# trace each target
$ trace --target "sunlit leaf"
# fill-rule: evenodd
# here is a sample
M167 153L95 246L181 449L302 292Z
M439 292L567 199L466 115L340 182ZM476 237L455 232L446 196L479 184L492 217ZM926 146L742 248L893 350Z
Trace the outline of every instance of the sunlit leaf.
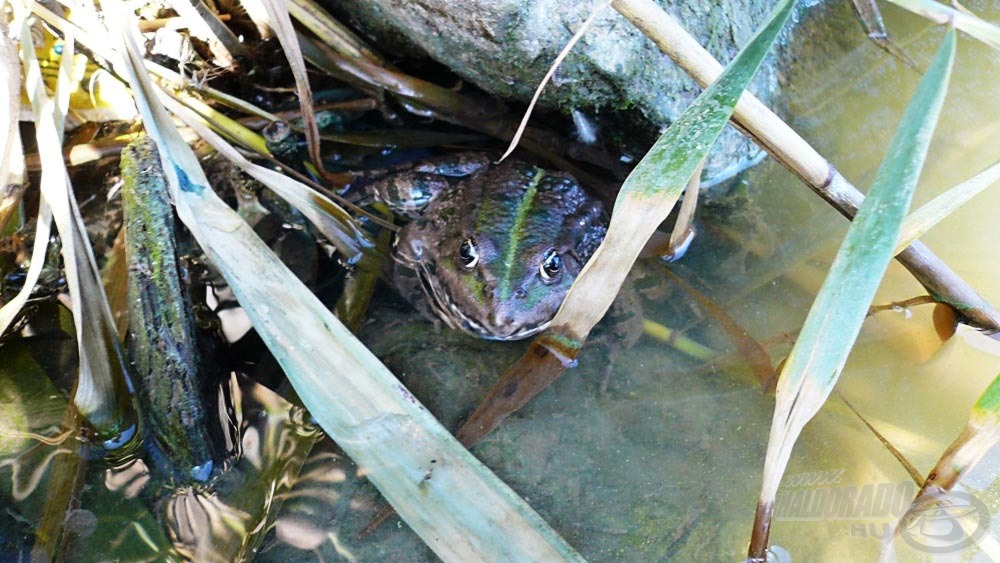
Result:
M1000 27L985 21L966 11L957 9L955 5L949 5L933 0L888 0L892 3L937 23L945 25L951 25L995 49L1000 50Z
M607 234L568 292L548 331L534 341L528 352L504 373L489 394L457 433L465 444L475 443L559 376L564 366L572 364L580 347L593 327L607 312L632 266L652 234L667 217L693 173L727 123L737 102L790 13L794 2L786 0L778 4L765 24L725 70L660 137L625 181L616 200Z
M856 339L882 277L892 256L903 218L909 206L944 99L955 51L955 30L949 29L935 58L906 109L892 143L865 201L854 220L809 313L798 338L779 376L776 394L776 403L766 457L762 487L758 504L749 553L750 560L765 561L774 499L793 447L803 427L818 411L832 391Z
M44 162L40 182L43 199L42 208L49 206L60 234L67 282L71 299L79 354L79 377L74 394L73 402L80 412L110 445L129 439L134 431L134 414L131 410L125 380L126 367L91 246L71 188L62 156L60 133L65 116L65 105L57 106L45 92L45 86L33 48L22 49L26 74L25 85L32 103L38 148ZM21 30L22 45L32 45L30 29L25 24ZM56 94L66 87L65 76L61 75ZM67 103L68 97L63 96L60 101Z
M19 114L21 78L20 62L15 44L4 28L0 34L0 72L5 78L0 101L4 114L0 119L6 120L0 131L0 196L0 239L8 233L7 227L18 213L25 188L25 166L19 130L15 116ZM39 217L36 223L42 237L36 236L31 262L24 284L18 294L0 308L0 337L6 331L24 306L40 275L51 226L51 215L48 206L41 202L39 208Z
M233 147L201 122L181 105L169 99L164 100L175 114L180 115L196 132L199 136L211 145L223 156L228 159L245 172L259 181L272 190L303 214L343 255L348 262L355 262L366 248L372 248L374 244L365 232L359 229L349 214L333 201L309 187L274 170L253 163L244 157Z
M263 136L247 128L233 119L191 95L179 95L180 100L183 104L191 109L204 119L204 122L222 135L261 155L270 155Z
M357 464L416 532L443 560L579 560L579 556L519 497L469 454L384 367L271 252L250 227L213 192L194 154L177 133L144 72L138 48L124 20L127 10L119 2L111 1L106 12L127 63L119 71L130 80L147 132L155 139L177 212L217 270L226 278L257 331L283 369L311 414Z
M952 489L958 482L986 453L1000 442L1000 375L998 375L978 400L971 410L967 424L960 435L948 448L930 472L918 497L931 492Z
M909 214L904 221L896 248L896 253L901 251L974 197L996 183L1000 180L1000 162L997 162L972 178L948 190Z

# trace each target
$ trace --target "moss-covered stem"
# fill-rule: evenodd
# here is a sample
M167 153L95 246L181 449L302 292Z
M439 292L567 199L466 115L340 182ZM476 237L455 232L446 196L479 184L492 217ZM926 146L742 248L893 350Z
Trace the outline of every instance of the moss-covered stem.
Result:
M212 467L204 404L199 381L195 328L189 300L181 284L176 255L173 210L155 146L145 137L127 146L122 153L123 200L126 252L129 274L128 284L130 341L129 352L147 427L147 438L157 456L162 454L168 468L178 476L186 475L201 481L209 476Z

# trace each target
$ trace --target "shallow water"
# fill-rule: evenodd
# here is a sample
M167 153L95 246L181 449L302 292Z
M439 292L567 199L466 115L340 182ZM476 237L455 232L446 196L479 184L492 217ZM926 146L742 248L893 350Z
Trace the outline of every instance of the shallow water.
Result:
M473 450L589 560L739 560L745 557L773 406L718 325L688 294L666 281L644 300L645 315L719 351L722 358L705 365L647 337L615 360L610 375L603 373L605 357L599 347L586 352L579 368L572 370ZM728 197L712 197L701 213L701 235L686 258L670 268L727 311L767 348L775 364L786 354L847 226L844 220L774 162L768 161L746 174ZM942 345L926 305L881 313L867 320L837 390L925 475L961 429L973 402L1000 371L1000 344L966 328ZM835 397L806 428L792 457L771 540L785 560L831 561L876 559L885 530L917 491L904 469L842 400ZM919 76L869 44L859 33L836 38L843 51L835 63L798 68L787 75L792 124L862 190L871 180ZM446 425L453 427L524 347L514 344L475 343L459 335L410 329L386 340L385 327L399 321L380 316L369 334L373 348ZM963 36L946 105L914 204L918 205L991 164L1000 152L1000 105L994 102L1000 57ZM1000 264L988 240L997 240L1000 198L988 191L922 239L992 303L1000 303ZM434 559L405 525L387 525L362 540L351 536L373 512L376 494L361 487L351 501L339 500L330 529L338 540L316 548L325 560L337 557L413 561ZM927 64L942 34L922 20L888 6L885 15L896 38L919 64ZM903 267L893 263L875 303L895 302L924 293ZM996 464L986 460L964 485L995 513L998 508ZM829 518L809 511L809 502L820 495L853 498ZM276 541L260 557L274 562L301 554ZM904 560L924 559L928 554L897 540L898 556ZM820 6L855 27L847 6ZM971 7L990 19L999 15L982 4Z
M589 560L740 560L745 556L773 405L718 324L691 295L657 276L657 265L644 265L644 315L718 351L720 357L705 364L648 337L614 358L611 371L606 373L607 350L599 345L586 350L578 366L472 450ZM377 494L327 439L314 449L292 489L290 477L302 461L294 455L267 463L275 448L308 448L316 434L298 412L257 386L242 385L248 423L239 434L248 463L231 471L220 492L231 499L223 510L192 489L173 496L186 528L163 531L137 491L145 482L123 470L90 467L82 509L68 514L65 523L77 532L69 560L102 560L113 546L125 560L160 560L173 535L174 556L225 560L233 538L261 561L364 560L425 561L435 556L398 520L361 539L355 535L381 505ZM845 230L846 222L773 161L766 161L743 176L728 196L710 197L699 217L701 233L686 258L669 268L723 308L767 349L775 365L788 351ZM925 475L964 424L971 405L1000 370L1000 343L964 328L942 345L933 327L929 305L870 317L838 385L839 392ZM876 559L893 506L879 507L879 490L893 501L913 492L906 471L840 399L834 398L805 429L790 463L771 539L786 559L816 561ZM870 182L918 76L865 41L843 4L817 6L853 25L835 39L836 62L810 65L811 57L787 74L787 106L792 124L861 189ZM422 319L382 306L361 333L376 353L445 424L453 429L487 391L499 372L524 350L523 344L481 342L452 332L433 333ZM918 205L991 164L1000 152L1000 106L995 100L1000 82L1000 56L962 35L951 88L914 204ZM1000 199L993 188L937 227L923 239L991 303L1000 304L1000 262L990 241L1000 239ZM887 6L885 15L894 37L919 64L927 64L942 33L920 19ZM284 501L274 529L265 536L239 527L254 522L254 509L232 499L250 499L262 467L268 467L277 489L260 496ZM1000 506L996 455L967 477L964 485L995 514ZM802 505L821 495L863 494L872 493L872 508L866 512L857 504L838 516L817 516ZM886 303L920 295L922 290L904 269L893 262L875 302ZM0 553L25 561L33 541L29 521L2 527ZM7 511L11 515L40 513L51 491L43 488ZM31 476L9 464L0 468L3 481L27 487ZM201 528L219 532L214 546L198 546L184 533ZM999 8L982 1L969 7L989 20L1000 20ZM928 555L897 541L901 560L917 560ZM45 404L54 425L63 414L56 399ZM23 468L45 467L42 462L26 460Z

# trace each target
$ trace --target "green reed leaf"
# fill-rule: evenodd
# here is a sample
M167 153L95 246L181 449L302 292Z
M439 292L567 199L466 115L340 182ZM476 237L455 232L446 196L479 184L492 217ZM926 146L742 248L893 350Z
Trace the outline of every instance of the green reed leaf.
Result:
M765 463L764 475L750 549L750 560L763 560L766 554L773 503L793 447L803 427L818 411L832 391L862 326L870 304L892 256L899 233L925 160L927 151L943 102L953 62L956 41L954 29L949 29L935 58L908 105L894 138L864 202L853 221L780 375L776 392L776 403Z
M147 131L156 142L178 214L217 270L224 276L262 339L272 352L310 413L361 469L412 528L442 559L467 561L490 560L579 560L579 555L516 494L462 447L365 346L297 279L232 209L214 193L192 150L181 140L144 69L137 45L124 18L127 11L118 1L110 0L106 12L126 63L116 70L128 77Z

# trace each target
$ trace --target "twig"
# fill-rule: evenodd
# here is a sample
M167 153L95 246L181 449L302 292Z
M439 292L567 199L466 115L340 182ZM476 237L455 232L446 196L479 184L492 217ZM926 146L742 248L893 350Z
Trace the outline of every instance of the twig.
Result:
M526 128L531 115L536 104L540 97L543 90L572 49L583 36L600 14L612 3L608 0L595 8L589 16L564 47L550 66L547 72L536 88L535 92L511 140L507 149L499 159L500 162L507 158L516 148Z
M802 179L810 188L846 217L853 218L865 196L788 125L749 92L745 92L736 107L733 118L735 124L780 163ZM896 257L936 300L954 306L966 324L990 332L1000 332L1000 313L922 243L914 242ZM658 47L704 88L722 73L723 66L672 18L650 0L614 0L612 6L656 43Z

